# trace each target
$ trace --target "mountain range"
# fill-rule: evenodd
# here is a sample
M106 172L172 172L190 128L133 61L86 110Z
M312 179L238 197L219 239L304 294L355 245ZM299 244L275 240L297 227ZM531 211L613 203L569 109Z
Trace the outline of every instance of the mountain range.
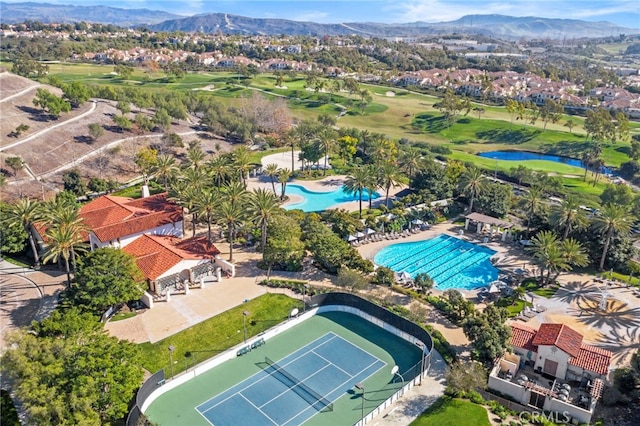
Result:
M640 33L639 28L623 28L609 22L591 22L578 20L529 17L515 17L500 15L468 15L454 21L433 23L421 22L390 24L363 22L328 24L277 19L254 18L220 13L204 14L184 17L161 11L154 11L146 9L126 9L103 6L88 6L58 5L30 2L26 3L0 3L0 23L18 23L27 20L36 20L47 23L55 22L64 23L84 21L134 27L143 25L157 31L173 31L219 33L225 34L300 35L331 36L356 34L368 37L411 37L457 33L462 34L477 34L504 39L535 38L592 38L616 35L621 33L630 34Z

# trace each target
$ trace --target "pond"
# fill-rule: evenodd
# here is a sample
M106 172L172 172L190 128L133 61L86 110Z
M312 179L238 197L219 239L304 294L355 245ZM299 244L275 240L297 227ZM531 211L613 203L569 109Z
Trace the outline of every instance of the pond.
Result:
M502 160L513 161L542 160L561 163L585 169L583 162L581 160L573 158L525 151L491 151L477 154L477 155L482 157ZM601 169L601 173L606 174L612 174L612 170L603 166Z

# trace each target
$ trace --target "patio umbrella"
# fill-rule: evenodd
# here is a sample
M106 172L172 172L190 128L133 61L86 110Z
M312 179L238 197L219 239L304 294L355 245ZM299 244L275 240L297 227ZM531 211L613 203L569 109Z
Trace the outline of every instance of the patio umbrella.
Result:
M348 235L347 240L349 242L353 242L351 241L357 240L357 237L353 235Z
M500 291L500 290L495 284L491 284L490 288L489 289L489 293L499 293Z
M424 222L422 220L418 219L413 219L411 223L415 225L422 225Z
M367 236L372 234L376 233L376 231L370 228L366 228L365 231L365 233Z
M365 234L359 231L357 233L356 231L355 237L360 238L366 237L365 236Z
M404 271L399 274L399 279L404 282L411 281L412 279L411 275Z

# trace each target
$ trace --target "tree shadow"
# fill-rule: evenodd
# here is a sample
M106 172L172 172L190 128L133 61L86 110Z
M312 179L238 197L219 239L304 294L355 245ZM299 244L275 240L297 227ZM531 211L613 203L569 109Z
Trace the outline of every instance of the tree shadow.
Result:
M17 106L17 108L26 113L30 115L29 119L35 121L40 122L44 122L55 121L55 118L49 114L39 109L27 106Z
M587 315L578 318L579 321L591 327L601 328L608 327L613 330L622 329L626 330L631 328L640 326L640 308L630 308L626 305L609 303L607 304L608 308L604 311L598 309L599 296L595 295L595 308L591 305L584 306L583 311L587 311Z
M567 157L571 157L580 159L585 151L588 151L590 148L590 143L585 141L581 142L571 141L564 140L552 145L546 145L547 148L546 151L547 154L563 156Z
M521 128L516 130L508 129L494 129L476 132L476 136L480 139L486 141L485 143L498 143L516 145L525 143L531 140L540 134L542 130L530 130Z
M630 357L640 349L640 328L637 327L632 329L615 329L597 339L595 345L601 348L609 351L613 353L612 364L623 365L629 365Z
M424 132L431 133L437 133L442 131L447 128L447 123L444 116L431 114L432 113L425 113L423 114L416 115L411 124L412 128L416 130L420 130Z
M581 282L572 282L559 288L554 295L553 298L565 303L570 304L584 305L593 300L597 297L593 288L585 288Z
M94 140L92 137L85 135L77 135L79 136L74 136L74 141L80 143L85 143L89 145L93 144Z

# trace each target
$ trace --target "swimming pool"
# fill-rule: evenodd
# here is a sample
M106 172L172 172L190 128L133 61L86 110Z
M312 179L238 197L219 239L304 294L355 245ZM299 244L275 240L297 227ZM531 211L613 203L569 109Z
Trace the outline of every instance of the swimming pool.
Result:
M375 255L374 262L378 265L387 267L398 273L405 272L414 277L421 273L426 273L436 282L436 288L440 290L455 289L471 290L485 286L498 278L498 271L490 262L490 257L496 253L495 251L442 233L437 237L423 241L394 244L384 248Z
M296 195L304 198L298 203L291 204L284 207L287 210L299 209L305 212L313 212L322 211L342 203L359 200L359 194L346 192L344 186L330 192L317 192L311 191L300 185L292 184L286 186L286 195ZM363 203L368 202L369 198L368 193L364 192L362 197ZM377 193L373 193L371 199L376 199L381 196Z

